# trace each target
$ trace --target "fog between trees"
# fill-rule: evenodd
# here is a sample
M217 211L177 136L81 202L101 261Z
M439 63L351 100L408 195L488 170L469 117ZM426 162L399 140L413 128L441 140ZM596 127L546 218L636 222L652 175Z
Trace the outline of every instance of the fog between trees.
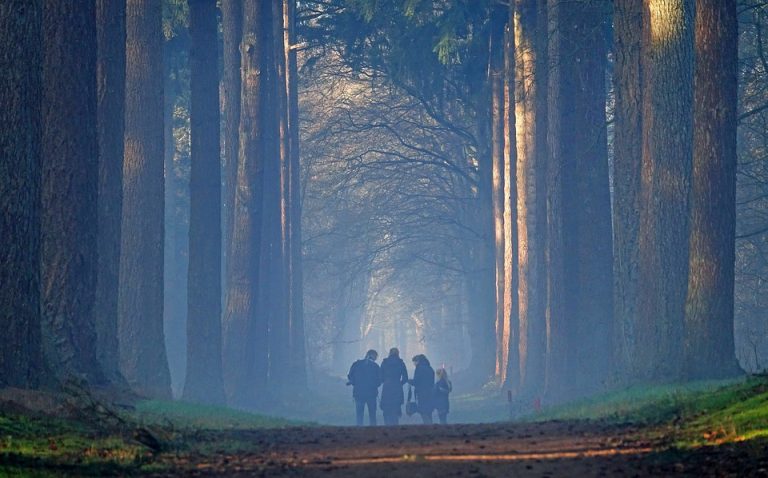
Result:
M103 0L82 2L9 0L0 6L0 39L9 47L0 64L0 115L2 240L0 310L7 332L0 341L0 385L49 389L75 377L100 386L129 387L138 394L266 410L314 390L345 392L343 378L351 363L371 347L383 354L396 345L404 357L425 353L435 365L446 365L459 390L509 390L522 404L537 398L553 403L633 384L716 378L763 369L768 360L765 308L767 73L765 32L768 10L761 2L662 0L371 1L367 0Z

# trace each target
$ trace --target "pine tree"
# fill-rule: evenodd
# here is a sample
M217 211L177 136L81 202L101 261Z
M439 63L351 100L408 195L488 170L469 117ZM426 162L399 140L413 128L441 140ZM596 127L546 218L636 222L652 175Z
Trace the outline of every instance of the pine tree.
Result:
M42 214L42 295L41 304L45 360L57 381L79 376L93 383L102 383L104 378L97 359L94 308L98 264L97 241L98 156L96 82L96 15L94 2L72 2L64 0L52 0L44 2L43 17L44 53L43 57Z
M42 78L40 66L43 60L42 35L42 0L14 0L0 3L0 41L5 51L0 57L0 131L0 244L0 284L0 323L4 324L3 338L0 342L0 386L27 388L38 386L41 367L40 271L41 171L41 102Z
M190 214L187 333L187 370L183 396L186 400L220 404L224 402L221 359L221 206L220 123L218 85L217 21L215 0L189 0L190 16L190 28L191 110L190 115L191 133Z
M151 0L128 0L126 8L126 89L125 144L121 257L120 265L119 322L120 360L121 371L128 382L136 391L153 397L170 398L170 379L163 332L164 203L163 146L163 93L162 2Z

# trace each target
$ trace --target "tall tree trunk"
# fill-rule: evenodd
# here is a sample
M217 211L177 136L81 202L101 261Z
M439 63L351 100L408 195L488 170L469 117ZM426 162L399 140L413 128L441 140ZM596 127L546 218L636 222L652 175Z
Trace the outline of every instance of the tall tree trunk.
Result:
M243 4L243 40L241 50L241 106L237 184L234 202L235 210L227 271L228 277L227 301L224 317L224 377L228 403L237 406L251 405L267 385L267 323L258 306L260 259L262 232L264 175L264 107L266 103L266 87L262 71L264 64L264 50L269 44L270 35L265 2L258 0L245 0Z
M0 3L0 44L4 45L4 52L0 57L0 166L0 244L0 284L0 321L3 325L3 338L0 342L0 386L31 388L38 386L41 368L40 305L40 259L41 255L40 232L41 211L40 196L42 179L41 170L41 102L42 78L40 66L43 60L42 15L43 1L14 0Z
M562 158L565 153L561 139L562 129L562 92L560 86L563 75L563 70L558 60L563 41L560 25L561 21L561 0L547 0L548 74L547 116L548 134L548 153L546 173L547 222L546 241L547 285L546 319L547 325L545 373L545 390L548 396L557 397L562 384L566 379L567 372L569 324L564 315L566 302L562 294L565 284L564 271L563 228L563 204L562 200L563 180Z
M98 213L98 265L95 312L97 341L97 351L99 362L107 377L114 381L119 379L118 336L118 305L123 173L125 93L125 0L96 0L97 30L97 110L99 154Z
M643 149L641 173L639 252L639 272L637 344L634 356L641 378L653 380L679 379L683 362L683 323L688 280L689 202L692 147L693 53L693 18L695 3L691 0L644 0L644 26L642 46L643 108Z
M643 97L641 69L641 47L643 12L643 0L617 0L614 4L614 58L615 112L613 178L614 189L613 216L614 242L614 307L615 327L614 340L617 371L623 372L622 376L633 376L635 372L628 368L632 366L635 335L638 280L638 237L639 231L642 148L642 105Z
M190 210L187 337L187 371L183 397L188 400L206 403L224 403L221 358L221 182L217 33L218 28L216 0L189 0L190 16L190 31L191 109L190 114L191 136Z
M549 115L549 121L560 121L558 137L553 137L558 153L553 159L559 163L561 178L561 226L564 282L561 289L552 291L562 297L568 322L565 348L566 374L558 382L562 396L582 395L600 388L607 375L611 357L612 325L612 248L605 109L605 80L606 54L602 28L609 4L606 0L590 2L560 2L556 26L560 39L559 46L551 60L556 63L560 76L553 88L558 90L557 116Z
M545 194L546 166L546 5L539 0L517 0L514 31L517 60L515 67L515 94L517 205L518 251L519 269L520 393L526 395L541 392L543 387L546 334L545 311L546 303L546 267L545 258L546 198Z
M187 348L186 336L187 314L187 292L189 236L189 175L190 163L188 137L184 133L186 128L183 110L176 106L186 104L182 91L188 83L189 66L188 61L189 42L188 29L164 41L164 164L165 176L164 265L163 276L164 286L163 307L165 342L171 380L172 394L181 397L186 370Z
M268 149L265 158L265 192L264 201L265 213L264 220L265 248L264 280L262 284L264 292L264 311L268 314L269 328L269 357L271 389L279 394L285 393L291 379L285 371L290 361L290 341L288 295L289 278L287 273L288 259L288 203L289 143L287 117L286 65L284 51L283 9L282 0L271 0L270 18L271 34L270 48L267 54L266 78L269 82L270 104L266 110L272 114L266 125L265 145Z
M492 118L491 110L492 98L488 72L491 60L490 55L490 35L481 43L487 46L477 50L476 62L487 66L482 70L478 69L469 79L470 95L476 106L476 122L475 129L476 149L467 159L476 179L471 206L464 212L467 216L465 221L475 233L470 242L465 269L469 271L467 279L467 292L470 321L469 333L472 356L469 368L480 385L495 379L495 369L497 353L496 328L495 233L493 206L493 193Z
M98 151L96 93L96 24L95 3L50 0L44 3L43 17L44 47L43 70L43 107L42 168L43 178L42 201L42 302L43 340L45 357L55 376L60 379L78 375L92 382L100 382L104 379L96 357L96 335L94 313L96 277L98 263L97 242Z
M483 32L484 38L477 40L478 47L474 51L474 62L486 67L473 69L467 79L467 94L474 107L473 150L465 157L471 177L465 186L468 195L472 198L460 212L462 223L467 225L471 233L465 238L460 260L466 275L464 282L467 300L468 323L467 327L471 356L468 368L476 385L484 385L495 378L497 354L496 327L495 234L493 209L492 152L492 117L491 113L492 99L488 71L490 64L490 29L482 26L475 20L471 27Z
M505 122L504 99L504 31L507 18L507 9L496 5L491 12L491 29L489 49L489 61L488 79L490 91L491 137L491 202L494 234L495 300L496 356L495 372L500 384L505 384L509 354L509 324L505 315L504 292L505 266L504 257L504 148L505 144L504 127Z
M504 343L506 350L506 380L501 384L507 387L519 387L520 378L519 331L519 282L517 204L517 180L516 165L517 159L515 113L515 45L514 3L510 3L505 13L507 18L504 45L503 120L504 137L503 162L503 237L504 241L503 256L504 275L503 288L503 314L507 332Z
M606 90L607 43L604 37L604 22L610 22L611 2L607 0L591 0L580 4L568 4L570 23L573 27L569 32L571 45L575 45L577 49L573 54L561 49L566 58L560 58L568 64L568 79L562 84L567 88L562 139L571 147L566 162L567 167L563 203L566 207L563 226L566 255L566 286L574 292L565 294L567 298L575 300L566 306L573 325L571 365L575 366L570 376L577 394L588 393L601 388L610 370L613 336L613 297L612 260L613 254L607 141Z
M696 55L694 84L692 188L691 193L690 255L685 324L686 377L691 378L717 378L737 373L739 368L735 358L734 341L734 296L736 197L736 132L738 44L736 0L703 0L696 3L695 24L695 41Z
M467 299L469 343L471 352L471 358L468 368L473 371L472 377L477 381L474 385L483 385L494 378L496 350L495 344L493 279L492 242L489 237L488 230L492 231L492 221L484 216L482 211L472 212L473 217L466 220L483 235L465 246L468 250L463 261L463 266L468 272L464 282ZM480 198L475 198L476 203L485 205L486 210L490 210L491 202Z
M119 314L120 364L123 375L135 390L148 396L170 398L170 379L163 332L163 245L164 241L163 110L163 89L162 4L153 0L128 0L126 10L126 88L125 149L120 277Z
M223 58L222 91L224 122L223 138L224 142L224 176L225 194L223 198L224 220L224 261L225 279L224 287L226 290L226 270L229 253L228 248L231 241L235 209L234 205L237 180L237 168L239 153L239 131L240 111L241 77L240 71L241 61L240 45L243 37L242 30L242 0L221 0L223 35Z
M299 136L298 73L296 50L291 48L296 42L295 24L296 8L296 0L283 0L284 24L284 46L287 65L286 76L288 100L289 168L289 221L289 245L288 249L289 259L288 271L289 277L289 314L290 332L289 343L292 383L300 389L306 388L306 351L304 325L303 288L302 237L302 221L301 170Z
M494 378L496 355L495 326L495 300L493 223L491 193L491 171L490 156L481 151L479 156L478 191L466 222L471 224L477 235L471 243L467 245L468 251L464 267L468 272L465 284L468 300L470 346L472 353L469 367L479 386ZM480 137L489 137L481 132Z

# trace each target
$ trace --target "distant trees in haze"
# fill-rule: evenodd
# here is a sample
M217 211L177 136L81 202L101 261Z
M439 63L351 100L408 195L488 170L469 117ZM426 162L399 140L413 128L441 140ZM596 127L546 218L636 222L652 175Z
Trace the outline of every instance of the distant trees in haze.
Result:
M0 35L10 47L0 74L2 170L2 236L0 313L10 332L0 343L0 384L36 386L76 375L95 383L126 383L142 394L168 398L173 390L190 400L254 408L305 389L307 361L340 367L364 345L435 351L469 372L462 382L480 386L492 380L525 401L540 396L559 401L617 384L720 377L737 373L736 353L744 364L744 337L754 337L754 369L758 364L765 260L766 63L764 54L768 7L751 1L633 0L390 1L200 0L98 0L79 2L5 2L0 8ZM186 384L179 376L186 361Z
M241 69L241 94L237 170L234 194L232 228L227 257L227 295L224 319L224 330L225 384L229 401L238 404L244 404L253 399L257 390L266 385L267 369L267 325L264 315L257 315L257 305L260 275L260 257L262 234L263 203L265 147L262 103L266 95L266 87L262 86L265 75L259 74L264 62L264 51L268 44L268 16L263 12L266 2L243 2L242 18Z
M222 190L218 64L218 53L216 4L214 0L189 0L190 15L191 125L190 220L189 248L187 336L187 369L183 398L192 401L225 404L221 361L222 357L221 317L222 309L221 266L222 244Z
M398 137L372 153L391 158L405 169L419 164L421 154L455 157L455 177L469 176L469 196L453 196L469 213L455 213L454 220L468 231L458 275L466 285L467 310L462 312L473 357L469 367L474 377L494 377L523 396L545 393L552 398L581 395L618 383L639 380L660 381L737 373L733 350L732 280L723 271L733 270L734 241L729 235L737 207L729 194L713 194L714 184L723 179L722 192L733 187L735 123L721 115L737 108L731 63L707 58L734 48L736 1L699 5L683 1L519 1L511 2L512 20L507 20L508 10L490 2L444 2L439 9L429 2L394 2L395 9L365 1L353 4L307 2L305 35L323 52L331 41L342 62L352 70L347 81L354 85L353 75L374 78L423 106L421 125L438 124L460 145L451 152L417 140L419 155ZM514 103L505 105L499 94L499 21L514 40L514 68L504 73L514 79ZM356 156L352 145L338 149L348 168L363 178L397 178L374 166L382 162ZM371 118L366 124L350 114L333 138L365 128L395 128L396 120ZM720 104L709 106L692 101L695 94L719 98L707 90L705 78L718 78ZM718 131L710 145L698 140L697 131ZM515 173L504 182L502 157L513 164ZM503 114L514 115L514 129L501 127ZM307 60L309 75L318 62L311 52ZM383 203L395 204L396 194L384 194ZM703 312L717 304L729 313ZM516 156L502 154L507 144L515 148ZM683 90L673 78L686 77ZM717 11L718 21L703 23ZM504 289L517 281L514 292ZM350 185L363 191L365 183Z
M253 375L233 385L249 397L239 406L253 406L273 388L279 394L302 389L305 372L300 281L301 257L295 238L300 239L295 53L291 49L294 5L290 1L226 3L226 20L245 21L246 32L229 35L229 63L233 47L255 62L243 70L244 88L227 73L229 99L243 105L243 119L237 121L242 154L226 149L226 172L235 171L239 189L221 171L217 2L210 0L154 2L146 0L97 0L82 2L9 2L0 7L2 34L14 48L4 64L0 93L7 107L3 115L3 217L10 221L2 231L11 249L2 258L4 294L2 312L10 330L0 349L0 384L25 387L54 386L72 378L85 379L92 385L130 385L136 392L152 397L171 398L171 384L164 335L165 183L175 195L181 187L174 161L173 128L166 128L168 105L176 104L177 89L164 93L166 71L179 75L179 69L163 68L164 7L174 14L170 27L190 23L191 110L191 156L187 376L183 398L199 402L225 403L224 383L222 347L231 343L222 340L222 237L232 241L226 251L231 258L244 248L250 252L245 261L229 261L228 306L240 300L250 304L242 319L249 334L235 333L245 349L237 368L248 362L265 371L263 384L253 382ZM290 368L292 376L267 375L270 360ZM263 232L271 239L267 247L253 246L254 234ZM240 205L239 210L221 196L222 182ZM268 223L251 213L262 208L271 213ZM242 223L250 219L252 227L243 229ZM173 250L182 241L168 243Z
M268 401L270 393L282 394L301 389L304 385L304 340L300 316L294 313L303 297L294 295L294 272L300 270L300 259L293 258L290 232L300 227L300 218L291 214L300 198L290 196L290 187L299 171L291 165L291 138L298 123L290 124L289 98L293 80L288 81L290 35L283 34L290 26L284 13L293 9L282 1L264 2L251 0L242 2L242 12L231 5L225 10L235 17L223 20L228 29L237 30L238 14L242 13L242 36L240 66L239 145L226 150L232 155L237 150L238 158L234 184L229 186L233 210L229 242L226 271L227 296L224 320L225 387L230 401L239 404L250 404ZM226 88L238 88L237 82L230 82Z

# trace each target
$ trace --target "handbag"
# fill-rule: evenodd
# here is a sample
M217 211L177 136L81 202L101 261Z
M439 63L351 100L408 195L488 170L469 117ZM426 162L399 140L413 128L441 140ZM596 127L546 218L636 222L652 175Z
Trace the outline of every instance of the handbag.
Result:
M406 402L406 415L411 416L418 412L418 406L417 402L413 401L413 394L412 387L413 386L409 385L407 401Z

